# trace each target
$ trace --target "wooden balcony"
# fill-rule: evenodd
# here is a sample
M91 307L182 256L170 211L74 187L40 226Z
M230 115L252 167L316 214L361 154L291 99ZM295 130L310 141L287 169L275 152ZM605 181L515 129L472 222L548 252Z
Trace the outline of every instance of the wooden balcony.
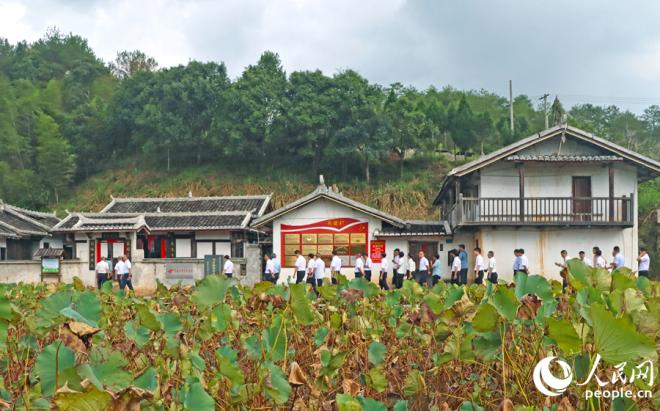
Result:
M451 227L462 226L518 226L522 225L529 226L617 226L628 227L633 225L634 221L633 195L629 197L548 197L522 198L475 198L459 196L458 201L443 213L443 218L450 222Z

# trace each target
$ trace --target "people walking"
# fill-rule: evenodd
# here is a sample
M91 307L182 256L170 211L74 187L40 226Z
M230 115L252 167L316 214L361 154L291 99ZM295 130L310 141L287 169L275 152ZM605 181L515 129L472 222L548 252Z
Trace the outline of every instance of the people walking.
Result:
M127 287L132 291L134 291L132 283L132 265L130 261L126 255L120 256L121 266L119 263L116 265L120 265L121 272L120 281L120 289L123 290Z
M488 281L489 281L493 284L497 284L498 277L497 270L497 264L495 256L493 251L489 251L487 255L488 257Z
M309 253L308 258L306 270L306 278L307 278L306 282L313 285L314 283L314 276L316 268L316 265L315 256L313 253Z
M273 283L274 284L276 282L274 264L271 258L271 255L265 253L264 258L265 263L264 272L264 281L268 281Z
M404 264L404 259L405 255L403 251L399 251L399 262L395 276L394 281L395 279L395 285L398 289L402 288L404 279L406 272L406 264Z
M371 283L372 273L372 269L373 263L371 257L367 255L365 256L364 269L365 277L369 283L370 281Z
M224 258L225 260L223 268L223 272L226 277L230 278L234 277L233 276L234 265L229 255L225 255Z
M428 260L425 255L424 251L419 251L418 255L419 261L417 279L418 283L423 286L428 285L429 277L429 267L430 265Z
M361 253L357 253L356 256L355 264L354 269L354 274L355 278L359 278L363 277L365 273L364 262L363 258Z
M612 252L613 260L609 267L613 270L626 266L625 265L625 259L623 255L620 251L620 247L618 246L614 246Z
M580 261L581 261L586 265L589 267L592 267L593 265L593 264L592 260L588 257L586 257L586 255L585 251L579 251L579 254L578 254Z
M100 260L96 265L95 269L97 280L97 286L99 290L100 290L105 282L110 279L110 269L105 256L102 256Z
M521 271L522 260L520 252L520 249L515 249L514 252L514 256L513 269L514 279L517 274L517 273Z
M567 278L568 276L568 265L567 267L568 254L566 250L561 250L560 254L561 258L560 262L555 262L555 265L561 268L560 275L562 278L562 287L565 288L568 286Z
M406 279L410 279L415 278L415 277L417 270L416 263L412 254L408 252L408 257L406 263Z
M315 260L315 266L313 286L314 290L317 291L317 287L323 286L323 280L325 276L325 270L326 266L324 261L318 253Z
M521 257L520 267L519 269L526 274L530 275L529 264L529 260L526 254L525 255L525 250L521 248L520 250L519 248L520 259Z
M432 261L432 267L431 286L435 286L442 278L442 265L439 254L435 254Z
M276 284L279 280L281 272L281 263L279 259L275 253L273 253L271 257L272 261L273 261L274 271L274 282L272 283Z
M379 285L382 290L389 290L389 287L387 283L388 270L388 266L389 264L387 260L387 256L386 253L381 253L381 266L379 278Z
M606 259L602 256L602 251L599 247L595 247L593 248L594 258L594 267L597 268L607 269L607 263Z
M478 247L474 248L475 262L474 270L475 278L475 284L483 284L484 272L486 269L484 262L483 256L481 254L481 249Z
M296 284L303 282L305 277L307 266L307 262L298 249L295 251L296 259L295 264L296 276L295 280Z
M460 244L459 247L458 257L459 257L461 263L461 267L459 279L459 284L467 285L467 277L469 265L468 264L468 256L464 244Z
M461 267L461 260L459 256L459 252L456 250L452 250L450 253L450 258L452 258L451 273L452 271L451 279L451 283L456 284L460 284L460 277L462 268Z
M332 284L337 284L337 279L341 271L342 264L341 259L338 255L336 250L332 250L332 257L330 265L331 279Z
M393 274L392 279L393 286L396 288L401 288L398 284L398 274L401 264L400 249L396 248L393 253L393 257L392 264L393 265L392 270Z
M639 261L638 270L638 275L649 278L650 262L650 257L645 247L640 247L640 252L637 258L638 263Z

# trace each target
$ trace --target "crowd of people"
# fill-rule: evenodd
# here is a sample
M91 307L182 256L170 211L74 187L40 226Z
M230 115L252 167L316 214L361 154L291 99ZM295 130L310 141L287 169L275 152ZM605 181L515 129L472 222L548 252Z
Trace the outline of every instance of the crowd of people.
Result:
M378 272L374 272L374 264L370 256L356 253L352 269L356 278L362 277L369 281L375 280L382 289L401 288L405 279L417 281L421 285L432 287L440 281L461 285L468 284L469 260L465 244L460 244L457 249L449 251L449 270L444 270L439 254L432 255L429 260L424 251L419 251L416 256L411 253L407 254L396 248L390 260L385 252L381 254L380 268ZM299 251L295 251L294 275L287 281L298 283L307 282L315 289L327 280L335 284L342 268L342 259L333 251L329 266L329 275L324 258L319 254L308 254L306 259ZM485 280L495 284L498 280L497 262L494 251L488 251L484 258L481 248L477 247L473 249L474 258L473 275L475 284L483 284ZM595 245L592 250L592 258L587 257L584 251L578 252L578 258L588 266L612 270L625 266L625 259L618 246L613 247L612 260L608 263L601 249ZM265 254L264 259L264 269L262 280L276 283L280 280L282 265L276 254ZM512 269L514 277L518 273L531 274L529 259L523 248L514 250ZM646 249L642 247L637 258L639 264L638 275L649 277L650 257ZM561 250L561 261L555 263L561 270L566 285L567 262L570 258L566 250ZM229 277L233 276L233 263L230 256L225 256L224 273ZM388 277L391 272L391 286L388 281Z

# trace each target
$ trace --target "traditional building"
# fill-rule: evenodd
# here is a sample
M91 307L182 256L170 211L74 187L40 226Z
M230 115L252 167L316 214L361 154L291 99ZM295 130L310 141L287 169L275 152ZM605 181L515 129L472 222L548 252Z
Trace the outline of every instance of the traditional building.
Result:
M560 251L564 249L574 258L581 249L590 255L593 246L600 246L606 259L614 246L620 246L628 266L635 269L638 246L637 196L638 184L660 175L660 163L656 161L584 131L570 126L557 126L524 139L454 169L445 178L433 204L440 207L442 217L454 231L455 243L465 243L469 249L477 246L495 252L500 278L511 280L512 274L513 249L523 248L528 256L532 272L554 277L559 277L559 271L554 263L560 260Z
M125 254L132 259L155 259L202 258L206 255L230 255L243 258L243 244L255 239L258 233L248 226L252 219L263 215L270 205L270 195L255 196L196 197L170 198L115 198L99 213L71 213L52 229L53 233L66 235L65 243L74 246L76 258L88 260L90 269L104 256L111 260Z
M293 274L296 249L304 255L319 253L325 261L328 268L334 250L342 260L342 273L352 278L357 254L370 255L373 261L375 273L380 270L381 252L386 252L389 260L393 257L393 249L397 248L406 253L416 255L419 250L424 250L428 255L438 253L450 239L450 233L446 224L435 221L406 221L346 197L332 188L325 186L322 177L319 185L312 193L254 220L252 228L272 233L272 244L264 246L264 252L274 252L281 258L284 278Z
M31 260L38 248L62 248L62 242L60 238L51 235L50 231L60 220L53 214L38 212L14 206L4 203L0 199L0 261L13 260Z

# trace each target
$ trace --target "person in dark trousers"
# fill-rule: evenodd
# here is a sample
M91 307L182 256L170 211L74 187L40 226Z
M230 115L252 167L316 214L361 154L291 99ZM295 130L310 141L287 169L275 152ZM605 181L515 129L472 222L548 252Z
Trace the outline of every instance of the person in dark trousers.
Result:
M419 258L418 269L417 280L420 285L424 286L428 285L429 263L428 259L425 255L424 251L419 251L418 258Z
M640 247L640 252L637 258L638 264L639 262L638 269L638 276L642 276L648 278L649 278L650 264L650 257L645 247Z
M357 252L356 257L354 271L355 278L359 278L364 276L365 272L364 259L363 261L362 254Z
M442 276L442 264L440 260L440 255L436 254L432 260L432 269L431 286L434 286L441 280Z
M489 251L487 255L488 257L488 281L489 281L493 284L497 284L498 277L497 270L497 265L495 257L493 251Z
M365 258L364 267L364 271L365 277L370 283L372 280L372 268L373 264L372 260L369 255L366 255Z
M299 250L295 250L296 259L295 263L296 277L296 284L302 283L305 277L307 267L307 263L305 259L301 254Z
M223 269L224 275L229 278L232 278L233 276L234 265L229 255L225 255L224 257L225 261Z
M397 247L393 252L392 269L393 276L392 277L392 283L395 288L396 286L396 280L399 268L400 268L401 263L399 253L400 255L400 251Z
M122 267L122 276L120 282L120 290L124 290L127 285L131 291L135 292L132 283L132 265L130 261L125 254L120 258L123 264Z
M461 260L460 259L458 250L454 250L456 249L450 251L449 255L452 260L451 271L451 276L450 283L460 285Z
M469 269L468 262L468 255L464 244L459 244L459 251L458 256L461 263L461 267L459 280L459 284L466 285L467 283L468 267Z
M406 272L405 265L403 262L405 255L403 251L399 251L399 263L394 279L395 287L399 289L402 288L405 275Z
M382 290L389 290L389 287L387 283L388 268L388 264L387 257L386 253L381 253L381 268L379 278L379 285Z
M475 284L483 284L484 272L486 269L484 262L483 256L481 254L481 250L478 246L473 250L475 257L475 264L474 268L475 278Z
M110 269L105 256L102 256L100 261L96 265L97 284L99 291L105 282L110 279Z

